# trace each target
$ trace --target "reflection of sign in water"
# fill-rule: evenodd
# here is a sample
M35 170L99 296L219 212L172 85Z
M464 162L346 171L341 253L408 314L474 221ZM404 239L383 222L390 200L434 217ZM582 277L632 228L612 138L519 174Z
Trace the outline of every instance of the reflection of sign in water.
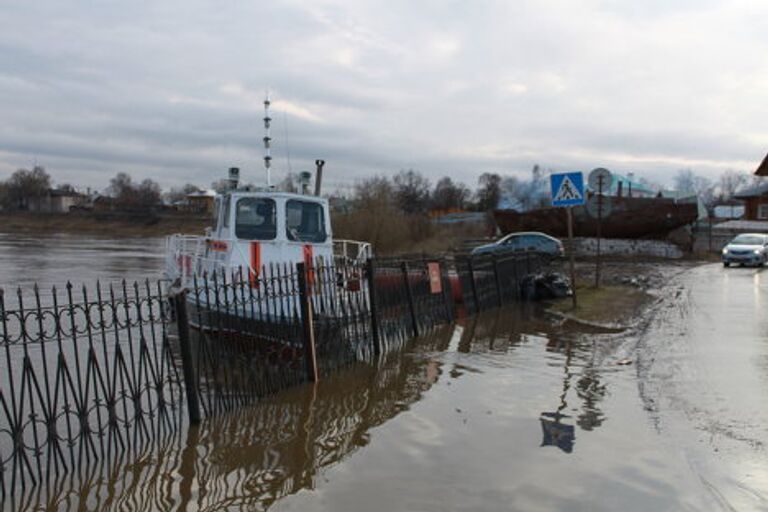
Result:
M572 453L575 437L575 426L560 423L560 419L568 417L557 412L545 412L541 414L540 420L542 427L543 438L541 446L556 446L567 453Z
M581 172L570 172L572 173L552 174L550 178L552 206L571 206L580 205L585 202L585 198L583 176Z
M440 268L440 264L437 262L427 262L430 287L430 292L433 294L437 294L442 293L442 286Z

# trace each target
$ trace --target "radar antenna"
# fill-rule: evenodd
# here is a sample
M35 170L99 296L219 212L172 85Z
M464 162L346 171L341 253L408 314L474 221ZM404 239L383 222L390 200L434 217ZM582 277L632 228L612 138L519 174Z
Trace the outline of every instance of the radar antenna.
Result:
M266 180L268 188L272 188L271 179L271 172L270 170L272 158L270 152L271 145L270 126L272 120L269 114L270 101L268 92L264 101L264 118L263 118L265 130L265 135L263 138L265 154L264 155L264 165L266 172Z

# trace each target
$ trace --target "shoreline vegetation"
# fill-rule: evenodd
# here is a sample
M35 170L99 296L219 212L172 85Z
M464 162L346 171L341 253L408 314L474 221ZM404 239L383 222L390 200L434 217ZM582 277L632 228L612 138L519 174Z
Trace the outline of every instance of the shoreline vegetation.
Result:
M162 237L177 233L203 235L205 228L213 226L213 219L208 215L180 213L100 212L41 213L12 212L0 214L0 234L75 234L116 238ZM332 221L334 239L348 239L372 242L379 256L389 256L407 253L427 252L432 253L446 251L458 245L467 238L484 237L484 228L476 226L439 226L425 216L402 214L398 212L382 212L359 210L353 213L335 215Z
M205 227L212 225L212 221L208 215L194 215L177 213L169 214L133 213L114 213L110 212L100 213L89 212L77 213L29 213L15 212L0 214L0 233L11 234L83 234L95 236L107 236L115 238L148 237L160 237L176 233L202 234Z

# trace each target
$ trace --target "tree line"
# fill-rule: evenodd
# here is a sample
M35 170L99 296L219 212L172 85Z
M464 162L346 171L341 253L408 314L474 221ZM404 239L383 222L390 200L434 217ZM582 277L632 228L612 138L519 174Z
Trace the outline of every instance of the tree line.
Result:
M353 208L374 206L398 211L408 215L421 215L429 212L466 211L484 212L497 208L503 197L506 201L506 206L521 210L526 210L547 206L549 202L549 171L535 164L527 178L495 173L484 173L479 176L474 190L446 175L433 183L421 173L412 169L402 170L392 177L381 175L372 176L356 183L351 194L345 197L337 195ZM190 194L203 189L190 183L163 192L159 184L150 178L135 182L128 173L120 172L113 177L102 195L110 198L116 208L129 210L151 208L182 201ZM688 169L682 169L672 179L675 190L698 195L707 207L731 198L740 190L761 182L759 178L747 173L730 170L725 171L714 181ZM28 209L30 199L46 195L54 182L43 167L35 166L31 170L19 169L6 180L0 182L0 206L5 211ZM297 192L298 176L289 172L277 188L291 192ZM654 190L661 190L662 186L640 178L640 182ZM221 180L210 184L218 192L226 187L226 181ZM75 188L69 184L61 184L56 189L74 192Z

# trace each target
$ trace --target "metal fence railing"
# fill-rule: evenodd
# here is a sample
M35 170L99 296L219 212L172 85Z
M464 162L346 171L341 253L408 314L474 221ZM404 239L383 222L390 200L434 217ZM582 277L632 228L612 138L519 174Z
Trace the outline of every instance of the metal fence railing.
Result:
M457 255L453 258L370 259L365 263L322 260L192 276L190 287L172 287L165 281L76 288L70 284L65 289L0 296L0 493L34 484L113 453L142 449L162 431L173 431L187 422L196 423L247 406L278 390L317 379L357 363L368 364L414 337L423 337L441 325L451 323L459 298L470 314L525 298L525 277L543 269L547 261L536 253L480 256Z
M0 345L3 354L0 365L0 488L3 494L10 488L35 484L49 474L66 473L92 459L97 459L111 452L128 450L149 440L158 428L176 428L182 389L168 332L171 319L158 282L154 286L146 281L129 285L125 281L118 287L96 285L94 294L85 288L77 290L71 285L45 293L36 288L28 295L19 290L11 296L0 295Z

